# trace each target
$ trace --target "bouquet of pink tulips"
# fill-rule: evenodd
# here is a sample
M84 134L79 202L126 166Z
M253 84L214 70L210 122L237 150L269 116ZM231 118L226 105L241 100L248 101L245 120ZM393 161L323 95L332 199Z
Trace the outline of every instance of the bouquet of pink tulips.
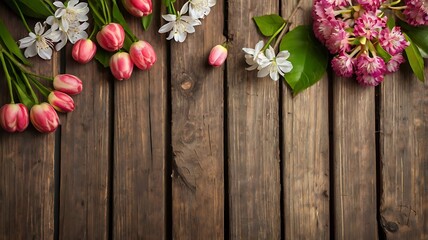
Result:
M22 132L27 128L30 122L40 132L54 132L60 124L57 112L65 113L73 111L75 106L71 96L82 92L82 82L78 77L68 74L63 74L53 77L38 75L30 70L27 58L38 56L45 60L50 60L54 51L60 51L68 42L73 44L71 57L79 63L84 64L95 58L105 67L109 67L113 76L119 80L130 79L134 66L142 70L149 70L156 61L156 55L154 49L148 42L137 39L128 26L121 12L116 0L90 0L86 2L79 2L79 0L60 1L30 0L4 2L20 16L24 26L28 31L28 36L22 38L16 43L3 23L0 21L0 58L9 90L10 103L3 105L0 109L0 126L7 132ZM142 18L143 27L147 28L151 22L152 0L122 0L123 8L131 15ZM43 20L35 24L34 30L30 28L27 22L27 17ZM94 20L90 36L86 31L89 29L88 14L92 14ZM44 99L39 99L36 91L40 92Z

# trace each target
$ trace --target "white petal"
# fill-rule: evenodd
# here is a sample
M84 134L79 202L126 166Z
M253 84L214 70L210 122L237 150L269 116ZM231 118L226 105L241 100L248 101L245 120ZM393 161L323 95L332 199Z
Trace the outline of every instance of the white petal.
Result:
M291 72L291 71L293 68L292 64L289 62L288 63L290 64L278 65L279 70L280 68L282 72L286 73Z
M277 81L279 79L279 75L276 69L272 70L271 68L272 71L270 71L270 78L275 81Z
M177 18L177 16L173 14L165 14L167 15L162 15L162 18L167 21L171 22L173 21L175 22Z
M263 77L267 77L265 76L269 75L270 71L270 68L268 67L264 67L266 68L261 68L258 72L257 77L261 78Z
M175 22L170 22L166 24L161 27L158 31L160 33L164 33L168 32L172 30L175 24Z
M37 55L37 49L35 44L32 45L27 48L26 49L24 52L24 56L27 58L32 57L36 55Z
M50 48L45 48L47 49L39 50L38 56L39 55L42 59L46 60L50 60L52 55L52 49Z
M59 51L66 45L67 41L67 36L66 34L62 34L59 42L57 43L55 47L56 51Z
M42 35L44 31L44 29L43 25L39 22L37 22L34 29L35 29L35 34L38 35Z
M278 53L277 58L277 59L280 58L289 59L287 58L291 55L290 54L287 50L283 51L282 51Z
M258 52L256 53L260 52L260 51L264 46L264 41L262 40L258 42L255 47L255 52Z
M244 52L253 56L255 52L255 50L251 48L242 48L242 49Z
M69 7L73 8L79 1L77 0L70 0L67 5L67 7Z
M56 1L52 4L55 6L59 8L62 8L66 6L62 3L64 2L58 1Z
M33 44L35 42L35 38L31 37L26 37L24 38L19 40L20 46L19 44L19 48L26 48Z
M189 6L189 2L186 2L182 7L179 13L181 16L187 13Z
M66 13L66 9L62 8L56 10L54 15L56 18L60 18L61 17Z
M266 56L269 60L273 60L275 58L275 54L274 50L270 45L269 48L265 50L265 54Z

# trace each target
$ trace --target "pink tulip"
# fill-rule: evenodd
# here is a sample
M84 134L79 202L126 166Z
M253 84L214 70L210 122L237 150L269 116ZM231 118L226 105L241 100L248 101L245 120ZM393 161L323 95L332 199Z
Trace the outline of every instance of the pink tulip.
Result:
M130 54L131 59L135 65L136 66L140 69L143 70L147 70L151 68L157 60L156 55L153 48L148 42L143 41L139 40L141 41L136 42L131 45L129 54Z
M129 54L126 52L118 52L113 55L110 59L110 68L113 75L116 79L121 80L128 79L131 77L134 65L131 59Z
M221 66L225 61L227 57L228 52L226 48L224 46L220 45L215 45L217 46L213 47L210 53L209 58L209 64L216 67L219 66Z
M54 132L57 128L59 125L59 118L56 111L55 110L51 105L45 102L42 102L44 103L34 105L31 109L30 112L30 119L34 127L39 131L43 133L47 133Z
M68 94L58 91L53 91L49 94L48 98L48 102L54 107L54 109L60 112L70 112L74 110L75 106L74 101Z
M72 55L73 59L79 63L83 64L87 63L92 60L96 53L97 48L95 43L89 39L79 39L73 46L72 51Z
M116 23L110 23L104 26L103 26L101 30L97 33L96 38L98 43L101 47L107 51L113 52L118 50L122 48L124 43L125 35L124 29L123 28L120 24Z
M73 75L69 74L60 74L54 77L53 83L54 89L55 89L68 94L71 95L79 94L82 90L82 81L77 77Z
M10 132L20 132L24 131L27 127L29 123L28 109L27 108L24 104L20 103L14 104L16 103L10 103L12 104L7 104L3 105L0 109L0 125L5 131Z
M137 17L141 17L146 16L152 13L152 1L150 0L122 0L123 5L126 10L132 15Z

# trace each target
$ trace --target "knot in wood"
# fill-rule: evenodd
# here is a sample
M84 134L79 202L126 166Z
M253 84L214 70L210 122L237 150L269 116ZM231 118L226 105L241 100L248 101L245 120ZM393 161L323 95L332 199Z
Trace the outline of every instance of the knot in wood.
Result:
M181 84L181 88L184 90L188 90L192 88L192 84L193 85L191 81L183 81Z
M385 225L385 229L390 232L397 232L399 229L399 227L397 223L393 222L387 222Z

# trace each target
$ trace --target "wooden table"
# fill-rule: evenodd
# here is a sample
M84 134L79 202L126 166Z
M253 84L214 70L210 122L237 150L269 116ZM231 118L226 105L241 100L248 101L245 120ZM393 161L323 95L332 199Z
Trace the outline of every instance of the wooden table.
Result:
M400 72L388 76L379 88L364 88L357 85L355 80L338 78L331 74L309 89L295 97L283 82L257 78L255 73L246 71L242 47L252 47L262 38L257 31L251 17L271 13L290 14L297 1L257 0L218 0L211 13L184 43L167 42L166 35L156 33L162 23L159 14L155 14L153 24L147 33L142 31L137 19L128 19L136 36L150 42L156 50L159 62L148 72L136 71L131 79L123 82L115 81L108 71L95 62L85 65L76 64L70 57L70 48L55 55L53 60L48 62L33 58L34 70L49 75L65 72L78 75L84 82L84 91L74 98L77 106L74 112L61 116L61 126L54 134L41 134L32 128L21 134L0 133L0 239L294 239L428 239L428 84L417 81L406 64ZM230 40L227 64L219 69L207 66L207 56L211 48L225 41ZM19 19L2 4L0 14L18 40L27 34ZM312 1L306 0L293 21L297 24L309 23ZM8 99L5 81L1 78L1 105ZM155 13L161 10L160 1L154 0Z

